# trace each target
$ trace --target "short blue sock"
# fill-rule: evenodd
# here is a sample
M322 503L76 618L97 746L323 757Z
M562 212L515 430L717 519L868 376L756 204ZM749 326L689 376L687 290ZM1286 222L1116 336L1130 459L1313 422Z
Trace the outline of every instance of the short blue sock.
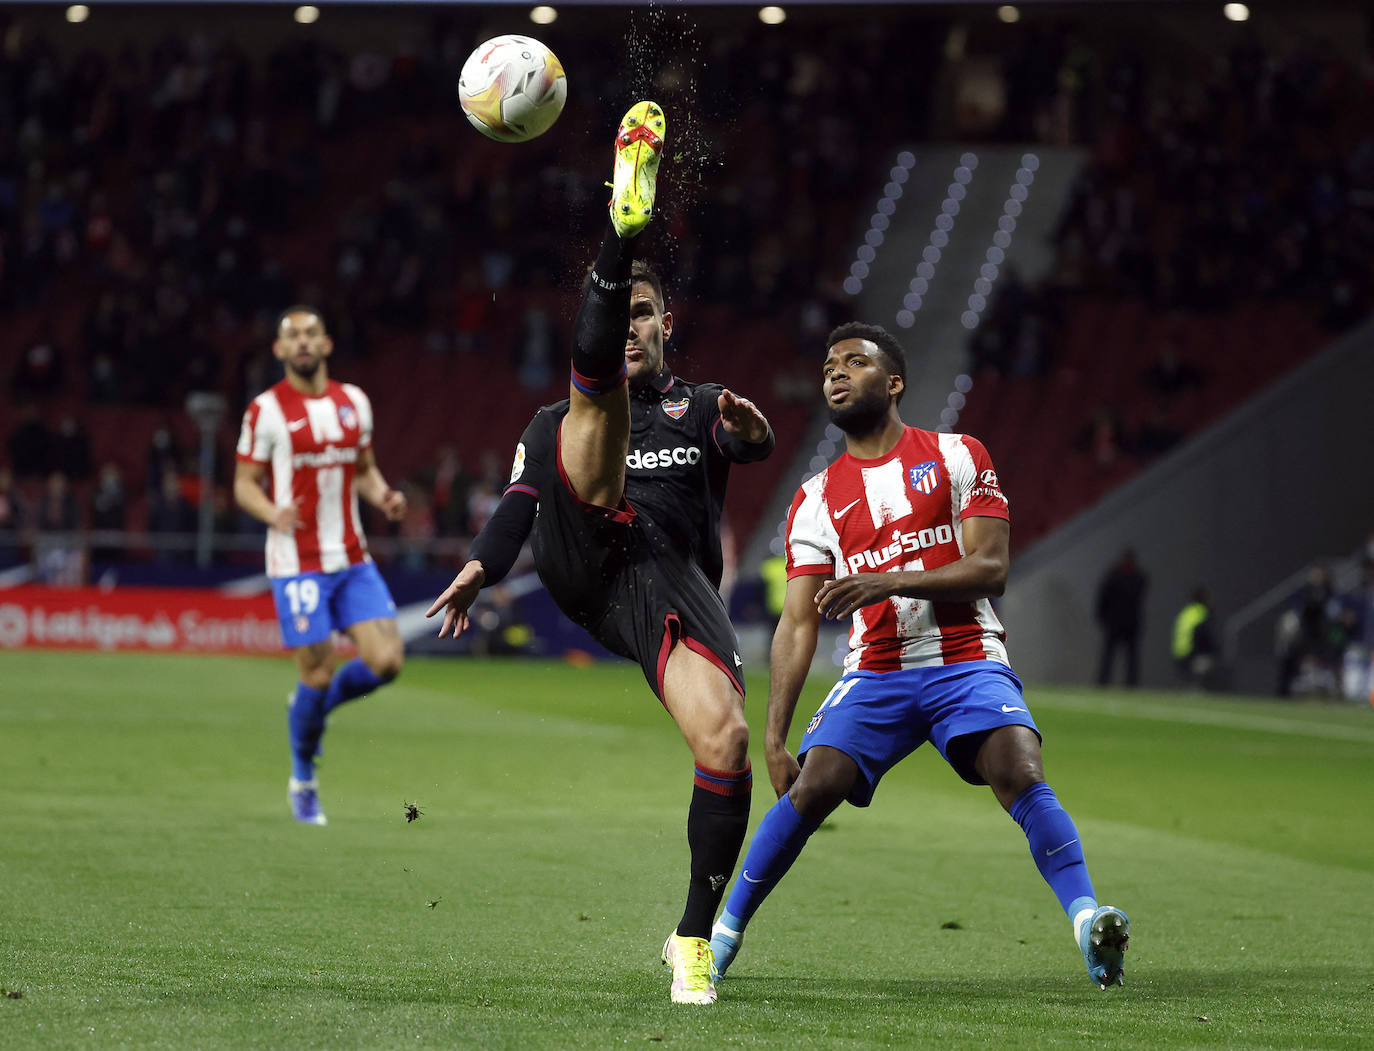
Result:
M336 671L325 694L324 713L328 714L343 703L370 693L383 683L382 679L373 673L362 659L355 657L342 665Z
M1039 782L1026 789L1011 805L1010 814L1025 831L1035 864L1068 915L1072 918L1072 910L1081 906L1079 899L1086 898L1096 900L1076 826L1048 784Z
M744 860L740 875L731 891L720 920L723 925L737 932L743 932L747 924L767 896L790 868L819 824L808 821L797 812L788 796L784 794L764 816L752 839Z
M288 712L288 726L292 763L292 776L300 781L309 781L314 779L314 759L318 751L325 724L325 691L312 688L298 681Z

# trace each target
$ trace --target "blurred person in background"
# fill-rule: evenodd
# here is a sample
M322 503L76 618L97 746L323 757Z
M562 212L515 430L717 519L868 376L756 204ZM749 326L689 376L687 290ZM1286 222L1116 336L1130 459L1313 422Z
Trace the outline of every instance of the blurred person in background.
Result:
M238 443L234 493L238 505L267 525L266 564L285 645L294 651L299 680L289 700L288 725L291 765L287 791L294 819L306 825L328 824L319 799L315 765L328 716L344 702L363 697L396 678L403 666L404 648L395 622L396 606L368 551L358 508L359 497L397 523L407 515L406 495L388 485L374 457L372 403L359 387L331 380L326 367L333 345L318 309L296 304L279 315L272 352L283 365L286 377L253 400L244 415ZM360 654L335 669L332 632L347 633ZM272 496L263 490L270 477Z
M1139 641L1143 626L1143 606L1149 580L1140 568L1135 550L1127 548L1101 581L1098 589L1095 609L1097 621L1103 633L1103 643L1098 673L1098 684L1103 686L1110 684L1117 651L1123 649L1125 657L1125 684L1134 688L1139 682Z
M115 532L122 531L126 528L127 510L127 497L124 486L122 471L115 461L106 461L101 467L90 496L90 525L93 530ZM92 557L98 561L108 561L118 557L121 553L120 548L102 547L93 550Z
M1181 683L1196 688L1206 686L1216 663L1216 644L1212 612L1211 592L1205 587L1198 587L1192 594L1188 603L1179 611L1174 620L1171 650L1178 678Z

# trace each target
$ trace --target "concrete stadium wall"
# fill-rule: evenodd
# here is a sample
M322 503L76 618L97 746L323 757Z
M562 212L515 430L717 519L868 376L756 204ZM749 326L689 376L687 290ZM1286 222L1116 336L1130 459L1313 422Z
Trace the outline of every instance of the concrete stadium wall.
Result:
M1142 651L1142 685L1167 686L1174 680L1168 645L1172 621L1193 588L1204 583L1213 592L1218 628L1225 617L1311 562L1354 551L1374 526L1374 319L1348 335L1240 409L1177 448L1113 494L1014 559L1007 592L998 605L1014 666L1025 683L1088 683L1095 679L1100 639L1093 612L1097 583L1125 546L1135 547L1150 579ZM1270 692L1274 673L1251 663L1231 686L1251 692Z

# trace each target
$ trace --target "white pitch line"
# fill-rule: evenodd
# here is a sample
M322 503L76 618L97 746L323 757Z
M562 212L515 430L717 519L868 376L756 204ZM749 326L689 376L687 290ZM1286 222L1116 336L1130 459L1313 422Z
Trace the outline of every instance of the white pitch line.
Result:
M1035 698L1032 703L1035 707L1063 708L1081 712L1101 713L1169 722L1178 722L1311 737L1342 741L1374 744L1374 729L1355 726L1303 722L1295 718L1246 714L1197 708L1172 707L1163 709L1150 704L1109 698L1079 699L1045 694Z

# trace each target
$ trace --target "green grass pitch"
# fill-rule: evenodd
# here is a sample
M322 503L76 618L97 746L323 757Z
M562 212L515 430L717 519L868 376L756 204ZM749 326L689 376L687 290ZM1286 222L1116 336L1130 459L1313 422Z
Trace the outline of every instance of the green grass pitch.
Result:
M344 1048L859 1047L1370 1048L1374 1040L1374 714L1368 708L1146 693L1031 690L1050 780L1079 825L1099 894L1133 918L1125 987L1102 994L1089 983L1064 917L1028 857L1023 835L985 790L966 786L927 748L889 774L869 811L840 810L760 913L714 1008L671 1006L658 949L682 908L691 759L674 728L628 663L581 668L546 662L411 661L398 683L333 718L320 775L329 828L297 827L288 816L284 700L293 676L289 661L22 653L0 654L0 989L2 1048ZM751 682L756 821L771 802L761 750L766 681ZM832 682L814 679L799 705L796 732ZM408 824L403 804L417 802L424 814Z

